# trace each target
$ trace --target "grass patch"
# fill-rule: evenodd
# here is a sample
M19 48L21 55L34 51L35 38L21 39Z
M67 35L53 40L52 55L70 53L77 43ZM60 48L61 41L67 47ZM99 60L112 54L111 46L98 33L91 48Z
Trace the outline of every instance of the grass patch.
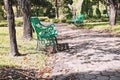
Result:
M116 34L120 33L120 25L117 25L113 27L112 26L111 31L114 33L118 33Z
M7 20L1 20L0 23L0 27L8 26L7 25Z
M120 33L120 26L119 28L120 24L120 21L117 21L117 24L115 26L111 26L110 27L109 22L97 22L85 23L84 27L83 25L82 28L91 29L99 31L102 31L107 30L113 33Z
M23 20L22 17L18 17L20 18L15 18L15 25L17 26L21 26L23 24ZM6 27L7 25L7 20L1 20L0 23L0 27Z
M5 66L15 66L13 67L18 66L24 68L33 68L38 69L42 67L42 65L43 67L45 63L46 55L42 53L45 53L41 51L36 51L36 41L35 37L36 37L34 33L34 39L30 41L26 40L27 41L23 40L22 39L22 32L23 34L22 30L23 31L22 27L16 27L16 33L18 48L20 53L22 54L26 54L25 56L15 57L13 57L9 56L9 50L10 52L9 43L9 38L8 27L0 27L0 67Z
M20 18L15 18L15 22L16 26L21 26L23 23L23 21L22 17L18 17Z
M98 27L96 28L101 27L103 26L103 27L107 25L109 25L109 23L107 22L91 22L89 23L85 23L84 28L88 28L89 29Z

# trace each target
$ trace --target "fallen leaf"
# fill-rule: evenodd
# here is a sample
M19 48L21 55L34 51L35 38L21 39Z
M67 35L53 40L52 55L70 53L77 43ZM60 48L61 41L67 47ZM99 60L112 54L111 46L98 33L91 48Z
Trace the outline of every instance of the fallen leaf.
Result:
M46 78L50 77L50 73L44 73L42 77L42 78Z
M47 66L43 67L45 68L40 69L37 71L39 75L43 75L45 73L50 73L52 69L51 67Z
M24 60L29 60L29 58L25 56L23 59Z

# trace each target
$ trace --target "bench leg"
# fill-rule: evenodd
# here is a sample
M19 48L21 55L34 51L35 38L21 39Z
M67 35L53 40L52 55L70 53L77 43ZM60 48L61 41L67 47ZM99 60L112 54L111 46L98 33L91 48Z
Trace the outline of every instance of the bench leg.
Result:
M57 41L57 37L54 37L54 42L53 49L54 53L57 53L58 52L57 48L58 42Z
M37 43L36 50L39 50L40 48L40 43L37 39Z

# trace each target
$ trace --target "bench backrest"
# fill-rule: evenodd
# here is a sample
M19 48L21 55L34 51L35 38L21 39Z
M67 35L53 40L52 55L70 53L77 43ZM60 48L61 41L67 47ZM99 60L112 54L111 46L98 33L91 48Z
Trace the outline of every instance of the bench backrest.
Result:
M83 22L85 17L84 14L78 14L80 15L76 16L76 21Z
M41 31L42 27L42 26L38 17L30 17L30 20L31 24L36 32L38 35L40 31Z

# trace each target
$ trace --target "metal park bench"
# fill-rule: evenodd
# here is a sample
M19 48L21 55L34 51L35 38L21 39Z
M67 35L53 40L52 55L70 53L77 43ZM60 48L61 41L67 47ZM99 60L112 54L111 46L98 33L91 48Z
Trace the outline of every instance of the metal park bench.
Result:
M73 23L77 25L84 25L84 21L85 15L84 14L80 14L78 15L69 22L72 23Z
M56 37L58 34L57 30L54 29L54 26L56 25L52 24L46 26L41 23L38 17L30 17L30 20L31 24L35 31L37 36L37 49L41 49L40 48L42 45L46 47L49 46L53 46L53 51L56 52L57 50L57 38Z

